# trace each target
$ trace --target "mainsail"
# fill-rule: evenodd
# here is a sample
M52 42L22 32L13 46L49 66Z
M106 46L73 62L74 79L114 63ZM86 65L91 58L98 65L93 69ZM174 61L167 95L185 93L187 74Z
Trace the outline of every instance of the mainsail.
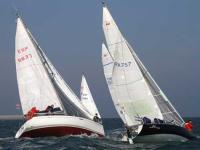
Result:
M87 108L91 115L92 114L94 117L97 113L98 117L101 117L95 103L89 88L86 80L84 76L85 75L82 75L81 88L80 90L81 102L85 107L86 108Z
M60 98L63 103L65 108L68 115L72 115L84 117L91 119L93 119L93 117L87 110L80 102L79 98L76 95L64 80L62 77L51 62L43 51L40 47L37 42L29 31L28 31L34 43L37 47L41 55L41 57L45 62L45 66L47 69L49 73L56 88L57 93L59 93Z
M115 22L107 8L108 7L103 7L103 27L104 33L110 56L113 58L114 64L112 70L111 83L108 85L110 90L111 95L115 105L116 109L121 113L120 116L124 122L129 125L135 125L140 123L136 118L139 117L148 117L151 119L158 118L163 119L166 121L174 121L176 124L181 126L184 122L183 120L160 89L148 72L135 53L125 39L118 28Z
M32 81L32 84L29 83L31 82L26 82L26 86L25 88L29 89L33 88L32 85L37 83L38 81L41 85L36 86L33 91L37 91L39 89L47 89L44 85L49 83L51 86L53 90L51 91L47 91L44 94L52 99L57 102L59 102L59 105L48 100L44 103L43 107L38 107L46 100L42 97L40 98L38 93L32 93L33 97L35 97L40 101L36 101L33 103L30 101L26 101L26 106L24 104L24 97L23 99L21 95L26 95L27 97L31 95L30 94L27 90L22 94L20 94L21 104L22 102L22 108L24 107L30 106L24 110L23 111L25 115L29 109L33 107L35 107L34 106L41 110L45 109L48 105L54 104L55 107L60 107L64 110L66 114L84 117L91 119L93 118L93 117L82 104L81 104L79 99L75 94L65 82L52 64L40 47L30 32L24 25L21 19L22 18L18 18L19 22L17 25L16 42L16 58L18 61L22 59L19 59L19 54L25 54L20 51L19 52L21 45L19 45L24 43L26 49L28 43L30 43L34 53L37 56L34 56L38 59L36 61L40 63L40 65L36 64L32 64L30 65L34 65L29 68L29 73L27 70L23 70L23 72L20 71L20 74L28 74L29 76L26 76L27 81L31 79L30 72L35 71L34 73L41 72L37 77L36 79ZM17 73L18 83L19 87L20 87L21 82L25 82L24 78L18 77L19 67L18 67L20 63L16 62ZM43 72L36 70L33 70L33 66L36 66L37 68L39 65ZM41 77L43 75L44 77L44 73L46 75L49 81L48 82ZM28 63L32 62L33 57L29 60L27 56ZM57 99L50 95L54 93L57 97ZM26 36L26 39L23 43L24 37L22 36ZM29 56L33 56L34 55L29 52ZM20 93L23 91L19 88ZM22 49L23 52L27 51ZM42 82L40 82L41 79ZM21 39L23 40L18 40ZM42 92L41 95L43 94Z
M47 106L52 104L56 107L60 107L63 110L62 104L58 96L46 70L34 45L31 40L23 23L21 19L22 18L17 18L17 25L15 43L15 48L16 68L18 85L20 98L22 106L23 114L26 114L32 107L36 107L41 110L44 110Z

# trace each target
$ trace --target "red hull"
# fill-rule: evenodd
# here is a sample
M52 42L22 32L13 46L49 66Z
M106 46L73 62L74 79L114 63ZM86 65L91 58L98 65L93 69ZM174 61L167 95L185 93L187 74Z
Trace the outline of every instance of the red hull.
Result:
M66 127L60 126L62 127L49 127L37 129L32 130L25 132L20 136L23 137L27 137L34 138L39 137L54 136L61 137L59 136L74 135L78 135L85 134L89 136L93 134L97 134L99 137L103 137L103 135L96 133L93 132L88 130L74 127Z

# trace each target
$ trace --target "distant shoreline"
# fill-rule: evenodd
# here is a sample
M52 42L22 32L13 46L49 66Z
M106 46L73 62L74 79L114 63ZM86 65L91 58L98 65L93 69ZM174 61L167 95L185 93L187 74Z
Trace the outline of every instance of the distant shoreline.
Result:
M22 120L23 118L23 116L21 115L0 115L0 120Z

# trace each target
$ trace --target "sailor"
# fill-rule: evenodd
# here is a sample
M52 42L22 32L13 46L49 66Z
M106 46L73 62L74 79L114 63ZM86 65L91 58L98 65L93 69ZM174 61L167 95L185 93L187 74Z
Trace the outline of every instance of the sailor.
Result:
M99 118L97 113L95 113L95 115L93 119L95 122L100 122L100 118Z
M126 131L127 137L128 142L131 144L133 144L132 128L131 130L131 128L126 125L128 124L125 124Z
M48 106L47 107L45 110L45 112L53 112L54 108L54 105L53 104Z
M192 132L193 124L192 126L192 122L193 121L189 120L184 124L186 125L184 125L186 129L190 132Z
M127 137L130 138L132 137L131 134L130 128L126 127L127 133Z
M39 109L38 111L36 107L32 107L30 111L28 111L28 112L25 116L26 119L28 120L34 117L35 116L37 115L35 114L39 112Z
M147 118L148 117L143 117L142 120L144 124L151 124L151 119Z

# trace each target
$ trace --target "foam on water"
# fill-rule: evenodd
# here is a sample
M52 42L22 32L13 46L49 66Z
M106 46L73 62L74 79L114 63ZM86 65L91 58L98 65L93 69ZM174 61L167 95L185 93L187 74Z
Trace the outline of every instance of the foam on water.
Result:
M34 139L29 138L19 139L15 139L14 136L19 127L19 121L8 121L0 122L0 150L3 149L37 149L60 150L69 149L80 150L78 149L85 150L102 150L106 149L111 150L115 150L138 149L136 150L145 149L149 150L160 149L199 149L200 141L200 136L197 137L199 138L195 141L191 141L180 143L182 142L176 143L154 144L136 144L130 145L125 142L121 141L121 134L124 130L122 124L120 120L112 119L104 120L104 125L106 132L106 136L103 138L99 138L94 135L90 136L83 135L75 136L53 137L36 138ZM196 120L193 120L195 128L195 134L200 135L200 128L199 127L200 119Z

